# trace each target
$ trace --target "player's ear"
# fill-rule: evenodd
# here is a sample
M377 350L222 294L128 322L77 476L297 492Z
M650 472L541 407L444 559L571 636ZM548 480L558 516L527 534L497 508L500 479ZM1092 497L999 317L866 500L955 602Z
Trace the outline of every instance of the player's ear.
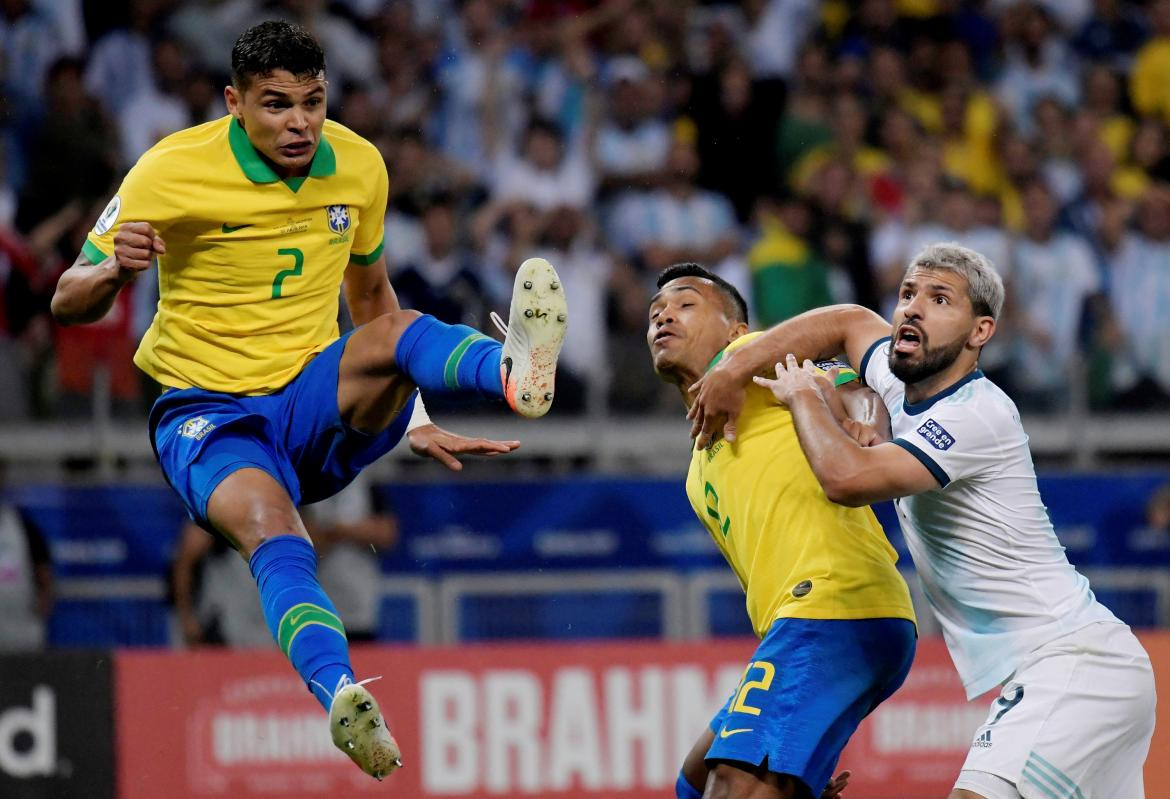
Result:
M238 120L241 119L240 105L242 100L242 92L232 84L227 84L224 89L224 97L226 106L229 113Z
M990 316L980 316L976 317L974 326L968 340L968 345L976 349L984 347L993 335L996 329L996 322L994 318Z
M743 335L747 333L749 329L747 324L743 322L736 322L732 327L729 333L728 342L734 341Z

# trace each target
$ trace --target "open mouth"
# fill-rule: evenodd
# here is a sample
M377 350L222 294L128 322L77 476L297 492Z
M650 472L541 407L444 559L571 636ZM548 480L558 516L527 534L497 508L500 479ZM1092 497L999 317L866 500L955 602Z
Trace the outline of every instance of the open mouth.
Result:
M677 337L674 333L666 329L662 329L655 334L654 339L654 343L660 343L670 338Z
M898 329L894 344L894 351L900 353L910 353L919 349L922 345L923 335L919 329L911 325L902 325Z
M295 157L306 154L311 148L311 142L306 141L302 142L297 142L282 146L278 149L285 155L291 157Z

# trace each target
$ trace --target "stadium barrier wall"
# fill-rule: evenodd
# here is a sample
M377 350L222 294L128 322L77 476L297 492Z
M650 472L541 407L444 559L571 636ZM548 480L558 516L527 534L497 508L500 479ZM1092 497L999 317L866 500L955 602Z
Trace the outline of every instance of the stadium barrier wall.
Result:
M106 653L72 651L22 655L0 655L0 797L7 799L114 799L114 744L112 694L112 658Z
M643 643L476 645L437 648L371 647L354 650L359 676L384 675L375 688L404 752L405 768L382 785L363 775L331 746L321 711L278 654L270 652L191 653L127 651L118 653L115 686L118 798L204 799L209 797L306 799L329 795L389 795L402 799L429 797L670 797L678 766L705 724L737 684L755 642L750 639L718 639L691 643ZM945 796L989 707L991 695L967 703L941 640L924 638L907 684L864 723L839 764L854 770L849 799L935 799ZM1156 753L1170 751L1170 715L1164 702L1147 770L1147 797L1170 798L1170 763ZM1158 670L1159 687L1170 686L1170 632L1142 635Z

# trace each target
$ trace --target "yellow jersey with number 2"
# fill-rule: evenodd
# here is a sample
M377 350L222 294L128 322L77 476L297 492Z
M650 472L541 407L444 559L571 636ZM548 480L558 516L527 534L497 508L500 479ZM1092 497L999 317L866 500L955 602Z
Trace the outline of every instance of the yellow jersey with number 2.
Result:
M735 444L721 439L705 450L693 450L686 488L691 505L726 558L746 592L747 610L756 633L762 638L777 618L825 619L900 618L915 621L907 585L896 569L897 555L869 507L851 508L832 503L826 496L801 449L790 411L777 404L770 391L752 384L747 387ZM744 344L759 334L752 332L732 342L725 352Z
M307 177L281 179L252 146L240 124L229 116L169 135L144 154L130 172L88 236L82 252L95 264L113 253L113 236L123 222L149 222L164 240L167 252L158 257L160 298L154 320L135 353L135 363L164 386L253 395L271 393L289 383L313 357L338 337L339 287L349 261L370 265L381 255L388 180L383 158L372 144L341 125L327 120Z

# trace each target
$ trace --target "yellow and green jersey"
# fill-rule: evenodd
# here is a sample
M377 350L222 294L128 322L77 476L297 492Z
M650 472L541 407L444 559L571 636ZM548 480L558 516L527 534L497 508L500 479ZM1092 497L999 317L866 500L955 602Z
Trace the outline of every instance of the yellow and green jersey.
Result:
M748 612L757 635L762 637L777 618L832 619L900 618L915 621L907 585L896 569L897 555L869 507L844 507L829 501L801 449L790 411L776 404L771 392L753 384L748 386L744 407L738 419L737 441L731 444L721 439L705 450L694 449L686 485L689 501L744 587ZM735 349L760 334L754 332L737 339L727 349ZM856 378L850 371L841 377Z
M271 393L289 383L315 355L338 336L339 289L348 263L372 264L381 256L388 182L384 161L372 144L339 124L327 120L307 177L281 179L251 145L241 125L229 116L170 135L145 153L133 168L87 238L82 252L95 264L113 253L113 237L122 222L150 222L166 243L166 253L158 257L160 298L156 314L135 355L135 363L164 386L253 395Z

